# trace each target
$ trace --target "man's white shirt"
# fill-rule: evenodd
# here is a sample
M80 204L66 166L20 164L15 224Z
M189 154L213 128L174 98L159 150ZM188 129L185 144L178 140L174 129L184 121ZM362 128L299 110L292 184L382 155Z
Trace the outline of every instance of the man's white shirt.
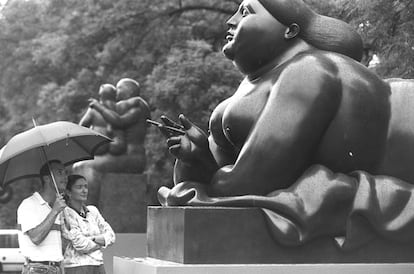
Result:
M52 229L43 241L39 245L35 245L30 239L26 232L34 228L44 221L52 209L37 191L34 194L22 201L17 210L17 222L21 227L21 231L19 234L19 245L23 256L33 261L54 261L59 262L63 260L62 249L62 242L60 230ZM55 227L60 227L61 221L60 214L55 221Z

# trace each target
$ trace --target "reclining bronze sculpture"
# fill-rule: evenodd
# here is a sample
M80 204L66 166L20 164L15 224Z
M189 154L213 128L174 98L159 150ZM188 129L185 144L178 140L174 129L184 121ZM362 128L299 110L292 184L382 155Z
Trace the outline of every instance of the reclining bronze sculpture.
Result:
M175 186L171 189L164 187L159 190L159 200L164 205L233 206L262 207L270 222L272 234L277 241L285 245L296 246L323 235L337 239L342 248L353 248L376 236L366 230L366 225L387 239L404 242L411 241L414 227L414 202L413 197L414 170L411 166L414 160L414 81L399 79L382 80L359 62L362 55L362 42L360 37L347 23L315 13L300 0L245 0L227 23L229 27L224 53L246 77L233 96L220 103L211 115L208 136L184 116L180 116L181 125L164 116L164 126L182 128L186 131L184 135L159 127L168 138L167 143L170 151L176 158L174 178Z

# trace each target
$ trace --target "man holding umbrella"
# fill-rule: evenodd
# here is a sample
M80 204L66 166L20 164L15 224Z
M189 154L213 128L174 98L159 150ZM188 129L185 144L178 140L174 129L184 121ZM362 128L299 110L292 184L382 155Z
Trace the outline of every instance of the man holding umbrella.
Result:
M99 147L111 141L108 137L92 130L67 121L60 121L38 126L33 119L34 127L12 137L0 150L0 189L6 189L10 184L23 178L34 177L40 177L42 184L42 189L23 201L20 205L17 212L17 220L22 229L19 235L19 243L22 253L27 258L27 262L22 273L63 273L59 263L63 260L60 227L63 220L61 212L67 206L61 194L67 185L67 176L65 167L77 162L94 158L95 153Z
M40 172L40 176L42 184L41 190L22 201L17 211L17 220L19 225L21 225L21 232L19 236L19 243L22 254L26 257L27 262L22 273L62 273L60 263L63 259L60 226L62 219L60 214L66 206L65 202L62 195L56 193L56 186L60 193L65 189L67 181L67 174L64 166L60 161L52 160L41 167Z

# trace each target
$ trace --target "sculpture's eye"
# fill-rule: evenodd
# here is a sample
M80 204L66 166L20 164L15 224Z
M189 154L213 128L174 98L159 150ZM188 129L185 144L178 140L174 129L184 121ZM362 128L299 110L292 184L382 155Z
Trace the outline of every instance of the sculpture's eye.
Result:
M242 17L244 17L250 14L250 11L245 7L243 7L241 11Z

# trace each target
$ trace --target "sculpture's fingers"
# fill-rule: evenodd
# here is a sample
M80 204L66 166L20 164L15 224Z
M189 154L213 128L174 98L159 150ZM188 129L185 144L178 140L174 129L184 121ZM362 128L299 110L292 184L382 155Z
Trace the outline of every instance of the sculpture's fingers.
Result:
M160 118L165 125L180 129L184 128L183 127L183 126L176 122L164 115L163 114Z
M160 131L164 136L164 137L169 138L174 135L172 133L172 132L163 126L161 125L162 126L158 126L158 128Z
M195 125L186 117L185 116L184 114L180 114L179 117L179 119L181 123L182 124L184 129L187 130L191 128L191 127Z
M169 147L175 145L180 144L181 142L181 138L179 137L172 137L168 139L167 140L167 144Z
M179 144L175 145L169 147L169 152L173 155L177 157L179 154L181 149L181 145Z

